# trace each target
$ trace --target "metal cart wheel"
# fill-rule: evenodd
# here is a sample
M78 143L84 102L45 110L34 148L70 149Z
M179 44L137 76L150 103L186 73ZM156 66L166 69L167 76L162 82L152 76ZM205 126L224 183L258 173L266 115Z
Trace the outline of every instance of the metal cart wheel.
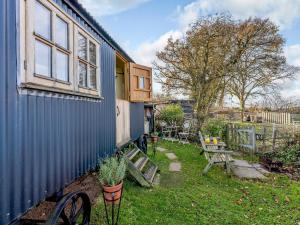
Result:
M61 199L57 204L55 209L51 215L46 223L46 225L88 225L90 221L91 207L90 199L89 198L87 194L82 192L74 192L68 194Z

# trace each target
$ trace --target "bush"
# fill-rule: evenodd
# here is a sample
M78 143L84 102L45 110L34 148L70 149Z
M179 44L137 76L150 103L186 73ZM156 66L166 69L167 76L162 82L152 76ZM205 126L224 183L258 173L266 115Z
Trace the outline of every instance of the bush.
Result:
M280 150L277 154L277 158L282 162L285 164L287 164L294 163L300 161L300 148L299 144L294 145L288 146Z
M286 165L290 165L296 163L300 161L300 145L298 144L293 144L295 145L284 146L275 151L271 152L267 152L262 154L262 156L272 160L273 161L277 161L281 162Z
M119 158L115 157L110 157L101 162L98 179L102 185L109 186L114 186L118 184L124 179L126 172L126 162L124 158L117 159Z
M203 124L202 129L203 134L206 135L214 137L216 137L218 136L222 138L225 138L226 134L226 123L224 121L215 119L210 119Z
M166 107L162 109L158 118L158 120L160 120L164 121L168 124L175 123L178 125L182 124L184 119L184 114L183 110L181 106L177 104L170 104L172 105L167 105Z

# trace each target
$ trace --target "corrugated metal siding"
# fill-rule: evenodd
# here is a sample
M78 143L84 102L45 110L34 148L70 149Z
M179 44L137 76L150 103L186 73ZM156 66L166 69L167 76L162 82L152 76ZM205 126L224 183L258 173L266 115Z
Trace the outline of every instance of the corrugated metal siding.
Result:
M131 139L133 140L137 140L140 136L144 134L144 103L131 103L130 106L130 125Z
M104 100L100 102L71 99L61 95L52 94L43 96L19 95L17 91L17 70L16 23L15 19L16 7L16 1L8 0L0 0L0 53L0 186L0 225L6 224L21 215L46 197L63 187L96 165L98 158L114 152L116 140L115 95L114 89L115 53L113 49L103 42L101 46L101 71L102 91Z

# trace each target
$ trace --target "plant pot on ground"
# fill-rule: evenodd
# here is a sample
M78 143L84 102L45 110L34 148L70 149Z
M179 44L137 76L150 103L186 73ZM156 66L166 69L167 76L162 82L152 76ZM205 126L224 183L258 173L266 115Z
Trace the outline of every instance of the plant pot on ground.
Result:
M126 162L124 158L111 157L102 161L99 172L99 180L102 186L103 190L103 194L104 200L106 203L113 204L119 204L120 200L122 196L123 180L125 176L126 172Z

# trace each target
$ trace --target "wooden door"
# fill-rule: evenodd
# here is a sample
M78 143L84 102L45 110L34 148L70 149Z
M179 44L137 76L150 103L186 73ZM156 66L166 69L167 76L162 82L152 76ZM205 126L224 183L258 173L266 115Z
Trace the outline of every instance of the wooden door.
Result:
M116 108L117 106L116 113L117 114L116 133L117 145L121 145L124 144L130 140L130 104L128 101L119 99L116 99Z
M152 68L132 63L130 63L130 76L129 74L130 82L130 101L133 102L144 102L151 101L152 99Z

